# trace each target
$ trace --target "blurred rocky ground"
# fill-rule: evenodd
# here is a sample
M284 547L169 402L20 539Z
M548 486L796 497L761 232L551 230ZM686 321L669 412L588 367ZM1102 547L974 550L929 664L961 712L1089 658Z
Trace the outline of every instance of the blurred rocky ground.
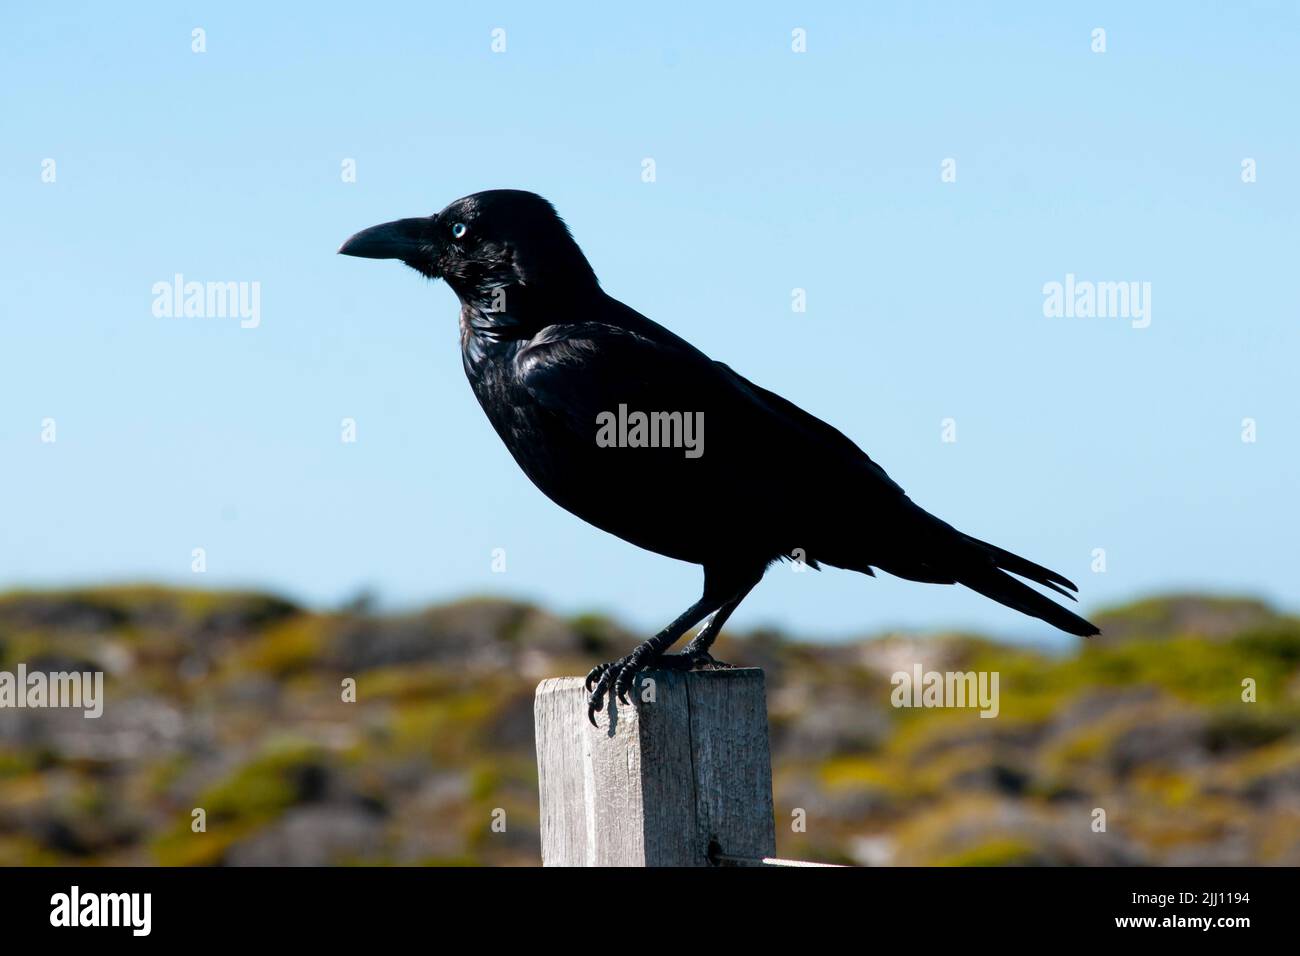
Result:
M531 697L542 677L584 673L592 664L624 653L638 638L603 617L561 618L528 604L469 599L404 616L374 616L362 602L340 613L309 612L272 595L119 587L0 595L0 671L106 671L104 716L88 720L77 710L0 708L0 865L55 864L521 864L539 863ZM779 851L782 856L868 865L991 864L1300 864L1300 621L1252 600L1173 595L1098 614L1105 635L1064 656L971 635L889 635L823 646L771 632L724 636L718 656L767 670ZM892 708L890 676L919 662L926 671L997 671L1001 713L989 720L972 710ZM1254 703L1242 700L1247 679L1256 687ZM205 813L202 833L192 827L196 807ZM355 701L344 700L347 681L355 681Z

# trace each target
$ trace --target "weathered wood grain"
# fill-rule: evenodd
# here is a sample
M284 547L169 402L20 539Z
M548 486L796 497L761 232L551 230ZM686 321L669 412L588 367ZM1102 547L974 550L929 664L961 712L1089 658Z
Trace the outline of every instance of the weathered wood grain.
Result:
M711 845L729 856L756 859L775 856L775 841L764 678L759 668L690 672L649 671L639 677L632 705L598 714L599 728L586 721L586 694L581 677L550 679L538 685L535 700L535 725L538 760L543 864L549 866L709 866Z

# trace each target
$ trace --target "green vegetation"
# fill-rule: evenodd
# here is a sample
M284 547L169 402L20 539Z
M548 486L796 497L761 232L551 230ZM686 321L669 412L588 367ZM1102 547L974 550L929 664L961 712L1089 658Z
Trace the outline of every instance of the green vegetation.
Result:
M636 638L602 616L561 619L532 606L478 597L404 616L307 612L275 596L140 586L0 594L0 669L102 669L107 673L104 716L95 721L57 710L0 710L0 865L78 863L195 865L261 863L532 864L539 862L531 692L542 677L579 673L630 646ZM1062 657L970 635L896 636L835 646L794 642L774 632L723 637L719 656L764 667L768 675L780 855L836 862L937 865L1300 863L1300 621L1250 600L1179 595L1146 600L1099 614L1105 635ZM972 709L896 709L890 705L891 674L919 660L926 670L997 672L1000 715L987 720ZM801 809L806 828L788 825Z

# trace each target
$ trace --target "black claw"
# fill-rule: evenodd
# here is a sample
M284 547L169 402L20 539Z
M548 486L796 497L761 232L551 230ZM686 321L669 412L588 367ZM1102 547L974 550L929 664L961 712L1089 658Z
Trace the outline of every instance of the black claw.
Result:
M595 692L593 692L588 701L588 717L593 726L598 726L594 715L604 706L604 689L598 684Z
M588 719L594 726L598 726L594 714L603 707L607 695L626 706L630 705L629 695L632 691L635 684L636 674L644 668L643 662L632 654L619 660L598 666L590 671L583 684L590 693L588 704Z
M599 665L590 670L584 681L585 690L589 693L593 692L594 688L599 685L599 680L615 666L617 662L612 662Z
M613 691L612 677L616 663L600 665L591 671L586 680L587 689L591 691L588 703L588 718L594 727L598 725L594 714L604 706L606 693ZM591 683L594 676L595 680L594 688Z

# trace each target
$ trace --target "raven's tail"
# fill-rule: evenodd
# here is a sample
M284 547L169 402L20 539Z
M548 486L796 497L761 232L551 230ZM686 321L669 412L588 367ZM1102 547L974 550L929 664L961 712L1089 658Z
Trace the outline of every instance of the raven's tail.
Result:
M1066 632L1083 637L1100 634L1096 626L1013 577L1007 571L1049 588L1073 600L1077 587L1068 579L1048 569L988 543L957 532L962 542L970 547L971 560L959 562L950 572L956 581L1004 605L1044 621Z

